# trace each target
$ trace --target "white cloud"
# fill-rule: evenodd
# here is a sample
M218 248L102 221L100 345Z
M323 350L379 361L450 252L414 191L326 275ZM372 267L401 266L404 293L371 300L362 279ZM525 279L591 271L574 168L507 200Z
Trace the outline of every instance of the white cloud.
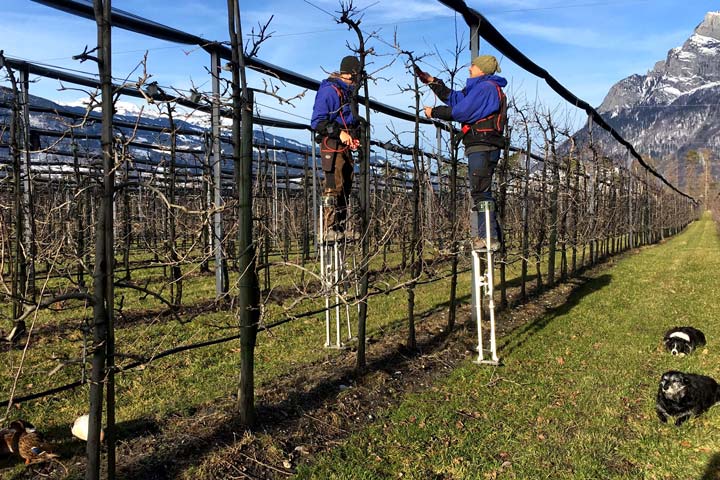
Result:
M502 32L506 38L516 35L528 36L560 44L596 48L606 48L606 44L602 36L595 32L587 29L570 27L560 27L556 26L535 24L527 22L512 22L502 22Z
M616 32L601 32L585 28L570 27L514 21L503 21L498 27L509 40L514 36L526 36L540 39L561 45L607 50L616 50L640 52L650 52L665 51L682 43L689 36L687 31L680 31L666 32L638 37Z
M432 2L417 0L385 0L380 3L370 8L366 11L367 21L372 22L392 23L400 21L415 20L432 20L438 16L452 16L453 12L443 5L436 1Z

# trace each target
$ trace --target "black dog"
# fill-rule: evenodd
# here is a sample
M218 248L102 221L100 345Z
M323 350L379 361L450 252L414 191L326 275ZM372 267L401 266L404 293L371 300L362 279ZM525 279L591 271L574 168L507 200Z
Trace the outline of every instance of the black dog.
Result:
M690 355L696 348L706 345L706 340L702 331L692 327L674 327L666 332L663 341L667 350L674 355Z
M674 425L679 426L693 416L699 415L706 411L720 400L720 391L718 383L712 377L676 371L668 371L662 375L656 399L656 411L659 418L662 422L667 423L668 417L676 417Z

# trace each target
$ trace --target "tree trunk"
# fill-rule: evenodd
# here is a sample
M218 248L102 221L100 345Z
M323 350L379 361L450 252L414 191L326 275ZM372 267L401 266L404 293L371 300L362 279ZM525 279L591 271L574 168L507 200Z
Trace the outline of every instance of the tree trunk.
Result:
M254 399L254 351L259 321L259 288L255 265L255 251L253 237L252 202L253 102L252 92L248 90L245 78L245 66L242 43L241 23L238 0L228 0L229 31L232 45L232 66L233 132L235 175L235 183L238 189L238 242L239 252L238 265L240 276L238 283L239 295L239 319L241 354L240 384L238 394L238 405L240 421L247 428L254 426L257 420Z
M94 324L93 335L94 350L92 357L92 363L87 451L88 458L86 476L86 480L100 480L100 461L101 450L100 435L103 406L103 386L107 384L107 422L105 439L107 447L107 477L113 480L115 476L114 376L114 345L113 324L114 290L113 280L114 260L113 249L114 245L113 226L114 166L112 124L113 115L111 53L111 0L94 0L94 10L97 27L98 51L98 66L101 84L102 102L102 124L101 141L103 160L103 191L98 213L95 250L96 254L93 281L94 298L93 319Z

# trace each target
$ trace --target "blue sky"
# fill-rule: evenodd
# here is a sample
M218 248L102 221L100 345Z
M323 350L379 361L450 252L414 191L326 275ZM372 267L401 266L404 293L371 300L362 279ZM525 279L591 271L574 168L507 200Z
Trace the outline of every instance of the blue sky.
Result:
M682 44L708 11L720 9L716 0L471 0L466 3L484 14L507 39L581 98L597 107L613 83L633 73L645 73L672 48ZM392 46L395 35L401 48L428 55L425 66L434 75L441 69L438 53L449 61L457 34L467 44L468 32L461 18L435 0L356 0L354 5L363 10L362 28L379 36L368 43L379 53L369 71L383 67L371 89L372 98L408 110L413 98L398 88L411 80ZM276 33L260 48L259 58L317 79L325 78L326 72L337 68L341 57L349 53L345 42L355 43L355 36L326 13L338 11L338 0L240 0L244 35L274 14L270 29ZM96 42L93 22L26 0L3 0L3 12L0 16L0 47L6 55L66 68L93 72L93 64L74 61L70 58ZM135 69L148 51L147 71L162 85L186 89L193 85L209 91L208 57L201 49L164 42L116 29L113 34L114 76L134 80L141 73ZM115 0L112 6L211 40L227 40L226 0ZM509 91L531 102L537 100L576 122L583 117L566 105L541 82L500 56L503 75L510 81ZM308 123L314 92L309 92L291 108L270 97L258 98L263 115ZM60 91L56 81L42 80L31 87L31 93L61 101L79 100L85 93L75 90ZM385 120L377 122L375 136L384 137L386 127L401 131L410 127ZM290 98L302 90L290 85L280 85L279 93ZM481 53L497 54L490 46L481 41ZM251 76L252 86L263 88L261 76ZM434 104L432 93L424 92L423 104ZM461 59L468 63L470 54L466 51Z

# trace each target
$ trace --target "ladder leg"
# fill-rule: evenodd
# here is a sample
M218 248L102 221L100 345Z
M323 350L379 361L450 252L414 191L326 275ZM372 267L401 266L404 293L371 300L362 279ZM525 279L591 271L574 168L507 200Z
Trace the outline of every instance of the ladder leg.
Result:
M346 253L343 248L340 252L340 261L342 289L343 293L346 297L345 306L345 312L347 327L347 340L349 341L353 339L352 335L350 319L350 306L347 300L347 295L349 292L349 285L350 277L349 273L346 268Z
M325 318L326 336L325 347L328 348L331 346L330 316L330 312L329 308L330 304L329 290L328 273L327 262L329 259L327 255L327 245L324 236L324 206L321 202L319 220L320 272L321 287L325 300Z
M497 363L498 359L496 348L496 339L494 303L494 275L493 252L491 248L488 248L486 253L487 271L485 276L486 280L485 286L488 299L488 306L490 322L490 345L492 362ZM490 245L491 234L490 217L490 209L485 209L486 245Z
M494 295L494 279L493 274L494 270L490 216L490 212L493 207L491 202L480 202L477 209L485 216L485 231L476 234L484 234L485 240L485 254L486 270L481 272L481 251L472 250L473 269L473 292L473 313L477 320L478 340L478 357L475 363L498 365L499 361L497 354ZM483 353L482 324L482 306L486 295L488 299L488 313L490 324L490 346L491 360L484 360Z
M481 269L479 253L473 249L472 254L473 295L473 310L477 324L477 331L478 343L477 347L478 353L478 357L477 362L482 362L483 360L482 322L482 288L483 280L480 273Z
M334 281L335 303L336 336L336 347L339 348L342 346L340 328L341 330L340 296L339 285L340 280L339 273L339 267L338 263L339 257L338 244L334 241L333 248L333 267Z
M492 252L488 252L488 271L487 276L488 280L486 285L488 300L488 307L490 322L490 341L491 357L493 362L498 362L496 343L495 307L494 300L493 271L493 257Z

